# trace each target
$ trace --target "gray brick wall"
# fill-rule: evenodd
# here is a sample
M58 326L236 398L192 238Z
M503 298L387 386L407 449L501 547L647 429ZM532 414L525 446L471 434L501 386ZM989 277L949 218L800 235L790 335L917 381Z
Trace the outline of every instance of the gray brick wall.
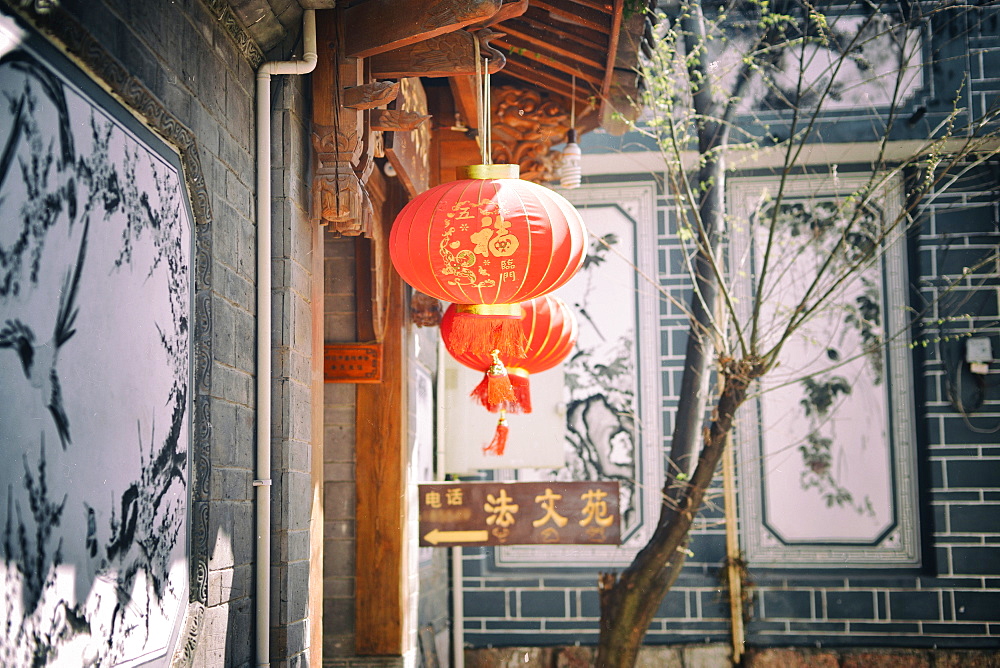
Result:
M355 493L354 458L356 397L355 384L327 383L324 389L324 484L323 657L325 666L350 665L345 658L354 656L355 526ZM356 341L354 282L354 239L325 236L324 296L325 304L324 336L328 343Z
M308 666L309 625L320 620L309 620L310 512L312 505L312 314L311 291L314 229L308 217L310 170L307 147L311 137L309 83L304 77L275 77L272 81L273 134L272 139L272 392L272 582L276 589L272 598L271 662L275 666ZM241 197L244 190L236 188Z

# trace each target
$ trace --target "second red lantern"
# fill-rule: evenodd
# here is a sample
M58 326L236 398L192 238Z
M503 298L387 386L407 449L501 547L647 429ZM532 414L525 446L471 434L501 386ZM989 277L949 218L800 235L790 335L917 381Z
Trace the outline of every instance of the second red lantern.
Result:
M518 165L480 165L466 168L465 178L429 189L407 204L396 218L390 234L390 253L394 266L405 281L418 290L439 299L457 304L453 344L456 350L483 353L499 348L504 355L523 355L518 303L549 293L564 284L581 268L586 255L587 233L578 211L564 198L550 189L518 178Z
M552 369L568 357L574 347L578 333L577 321L569 307L558 297L546 295L520 304L524 314L519 324L527 339L526 354L522 357L504 359L507 375L513 388L513 398L491 399L488 389L490 376L494 363L493 357L489 355L455 351L453 343L454 323L458 314L455 305L451 305L446 311L441 324L441 335L447 349L457 361L472 369L486 372L486 376L472 394L484 407L493 412L504 411L531 413L529 375Z

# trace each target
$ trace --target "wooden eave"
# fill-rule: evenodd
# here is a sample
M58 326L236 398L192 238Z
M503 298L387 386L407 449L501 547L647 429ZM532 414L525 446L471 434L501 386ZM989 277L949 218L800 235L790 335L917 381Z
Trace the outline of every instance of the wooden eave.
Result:
M590 114L595 104L601 105L608 99L616 66L620 68L624 59L632 68L638 65L636 53L619 54L623 24L624 0L530 0L529 7L522 15L510 18L495 25L493 29L504 35L493 42L507 57L507 65L493 78L498 82L534 87L563 98L568 108L575 87L575 103L578 119L587 119L577 127L581 132L594 128L601 114Z

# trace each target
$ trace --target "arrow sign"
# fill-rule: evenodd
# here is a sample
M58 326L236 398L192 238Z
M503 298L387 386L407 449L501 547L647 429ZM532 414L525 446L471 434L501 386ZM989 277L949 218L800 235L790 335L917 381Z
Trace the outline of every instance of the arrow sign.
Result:
M487 530L447 531L434 529L424 536L424 540L434 545L442 543L463 543L484 542L488 540L489 535Z
M419 484L419 544L424 547L553 544L620 545L619 483L611 481L497 481L463 482L455 481Z

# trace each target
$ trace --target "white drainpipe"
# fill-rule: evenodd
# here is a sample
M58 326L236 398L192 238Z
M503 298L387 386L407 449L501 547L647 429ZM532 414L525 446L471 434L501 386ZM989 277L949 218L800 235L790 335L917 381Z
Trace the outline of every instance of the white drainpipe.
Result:
M317 64L315 10L303 10L303 59L293 61L272 61L263 63L257 73L257 334L257 386L256 477L254 481L256 510L255 598L256 602L256 655L258 667L269 667L270 593L270 547L271 429L271 207L271 136L270 75L303 75L313 71Z

